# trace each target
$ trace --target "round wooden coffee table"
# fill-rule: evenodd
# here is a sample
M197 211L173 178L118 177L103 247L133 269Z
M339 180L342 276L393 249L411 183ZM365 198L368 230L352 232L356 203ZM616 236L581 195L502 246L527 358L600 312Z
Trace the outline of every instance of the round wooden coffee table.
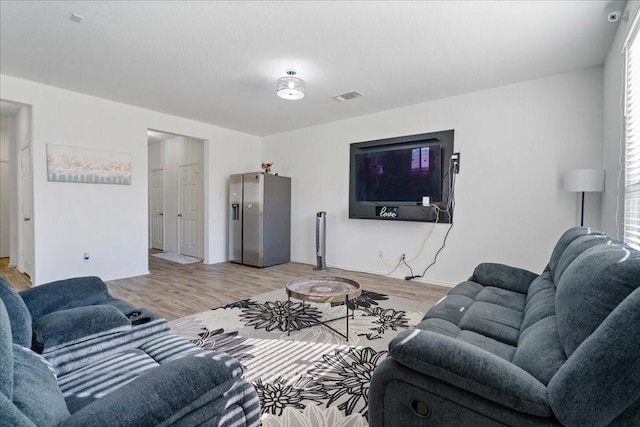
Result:
M286 286L286 290L288 298L289 320L291 317L291 303L290 299L293 298L308 302L321 303L344 302L347 315L322 321L320 320L315 324L307 325L303 327L314 326L320 324L325 326L333 331L343 337L348 341L349 325L349 316L348 301L356 298L360 296L362 291L359 283L352 280L338 277L303 277L289 282ZM346 319L346 335L338 331L326 323L335 321L343 318ZM292 321L287 321L287 333L290 335ZM355 307L353 307L351 316L353 320L355 314ZM299 331L302 327L294 329ZM303 303L303 312L305 307Z

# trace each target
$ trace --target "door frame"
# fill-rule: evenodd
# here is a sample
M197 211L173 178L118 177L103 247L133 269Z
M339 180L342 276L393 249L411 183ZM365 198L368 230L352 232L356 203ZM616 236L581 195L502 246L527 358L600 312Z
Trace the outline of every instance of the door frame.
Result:
M33 106L4 98L0 98L3 103L11 104L17 108L4 118L8 123L8 133L9 191L9 265L28 275L32 284L37 284L36 273L37 268L36 249L36 209L34 193L34 183L33 164L34 152L38 151L39 147L34 147L32 138L33 132ZM23 186L28 185L28 190L30 209L30 235L26 237L30 240L26 243L23 228L24 224L22 212ZM25 149L29 149L29 169L26 173L29 183L23 183L22 162L22 154ZM29 267L25 268L23 256L25 249L29 260Z
M200 207L201 222L200 249L204 264L226 260L226 256L217 261L211 260L212 253L210 249L211 243L210 233L211 211L210 205L212 200L210 179L211 173L211 144L210 140L199 136L188 135L179 131L173 131L156 127L148 126L147 130L178 136L183 136L197 141L202 144L202 157L200 163L201 184ZM226 181L218 190L216 200L222 200L225 196L223 189L226 185ZM165 222L165 249L166 247L167 220L166 203L166 196L165 199ZM147 194L147 198L149 201L149 184L146 188ZM149 158L147 155L147 171L149 171ZM226 233L219 237L225 239ZM165 178L167 173L165 167ZM150 213L147 218L150 220ZM165 180L165 190L167 185ZM148 234L150 232L147 226ZM148 238L150 243L150 234Z
M196 244L196 257L201 258L204 252L203 241L204 226L203 221L203 213L204 197L202 175L201 168L202 170L201 162L188 162L186 163L181 163L177 165L178 169L177 177L178 181L177 189L178 205L178 216L181 216L181 187L180 183L181 177L181 171L182 167L197 166L198 168L197 190L196 199L198 201L197 212L197 217ZM177 223L178 231L178 253L182 253L181 248L181 222L179 218Z
M165 245L165 232L166 222L164 217L165 205L165 201L164 168L154 168L149 171L149 240L149 244L150 248L154 249L158 249L164 251ZM162 223L161 227L162 231L162 235L161 248L154 248L153 231L153 211L152 207L153 205L152 201L153 193L152 189L153 183L152 176L154 172L161 172L162 180L162 203L160 216L162 216Z
M28 275L33 283L35 283L33 273L35 264L34 253L35 229L34 224L33 183L33 153L31 140L28 140L26 144L20 147L18 153L19 163L15 166L19 165L18 172L18 190L19 202L17 207L18 233L18 259L16 265L19 271ZM26 170L29 181L26 185L23 178L24 174L23 153L28 151L29 167L27 171ZM24 197L25 189L28 189L29 205L28 216L25 216L24 205ZM25 233L25 222L28 222L29 234Z

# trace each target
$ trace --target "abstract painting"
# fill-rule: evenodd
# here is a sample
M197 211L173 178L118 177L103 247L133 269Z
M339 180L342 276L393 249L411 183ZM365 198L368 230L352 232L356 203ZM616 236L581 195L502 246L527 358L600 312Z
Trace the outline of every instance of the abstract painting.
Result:
M131 185L131 161L130 154L126 153L94 149L47 144L47 171L48 181L63 182Z

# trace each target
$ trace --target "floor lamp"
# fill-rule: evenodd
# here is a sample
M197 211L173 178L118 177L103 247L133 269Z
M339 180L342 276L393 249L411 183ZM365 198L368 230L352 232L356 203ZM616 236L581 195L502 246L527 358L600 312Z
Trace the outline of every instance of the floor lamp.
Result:
M576 169L565 172L564 179L564 190L571 192L581 192L581 218L580 225L584 226L584 208L585 192L604 192L605 171L601 169Z

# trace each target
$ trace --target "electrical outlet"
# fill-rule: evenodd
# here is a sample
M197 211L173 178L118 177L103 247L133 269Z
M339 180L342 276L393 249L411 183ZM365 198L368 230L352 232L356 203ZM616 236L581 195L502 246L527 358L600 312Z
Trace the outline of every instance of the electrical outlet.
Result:
M460 169L461 157L459 151L458 153L454 153L451 157L452 163L453 161L454 173L459 173Z
M383 250L379 249L378 251L378 255L381 259L383 256Z
M405 260L406 258L406 254L404 253L402 253L400 258L401 260Z
M90 258L90 253L88 252L84 252L83 256L83 260L85 263L89 262Z

